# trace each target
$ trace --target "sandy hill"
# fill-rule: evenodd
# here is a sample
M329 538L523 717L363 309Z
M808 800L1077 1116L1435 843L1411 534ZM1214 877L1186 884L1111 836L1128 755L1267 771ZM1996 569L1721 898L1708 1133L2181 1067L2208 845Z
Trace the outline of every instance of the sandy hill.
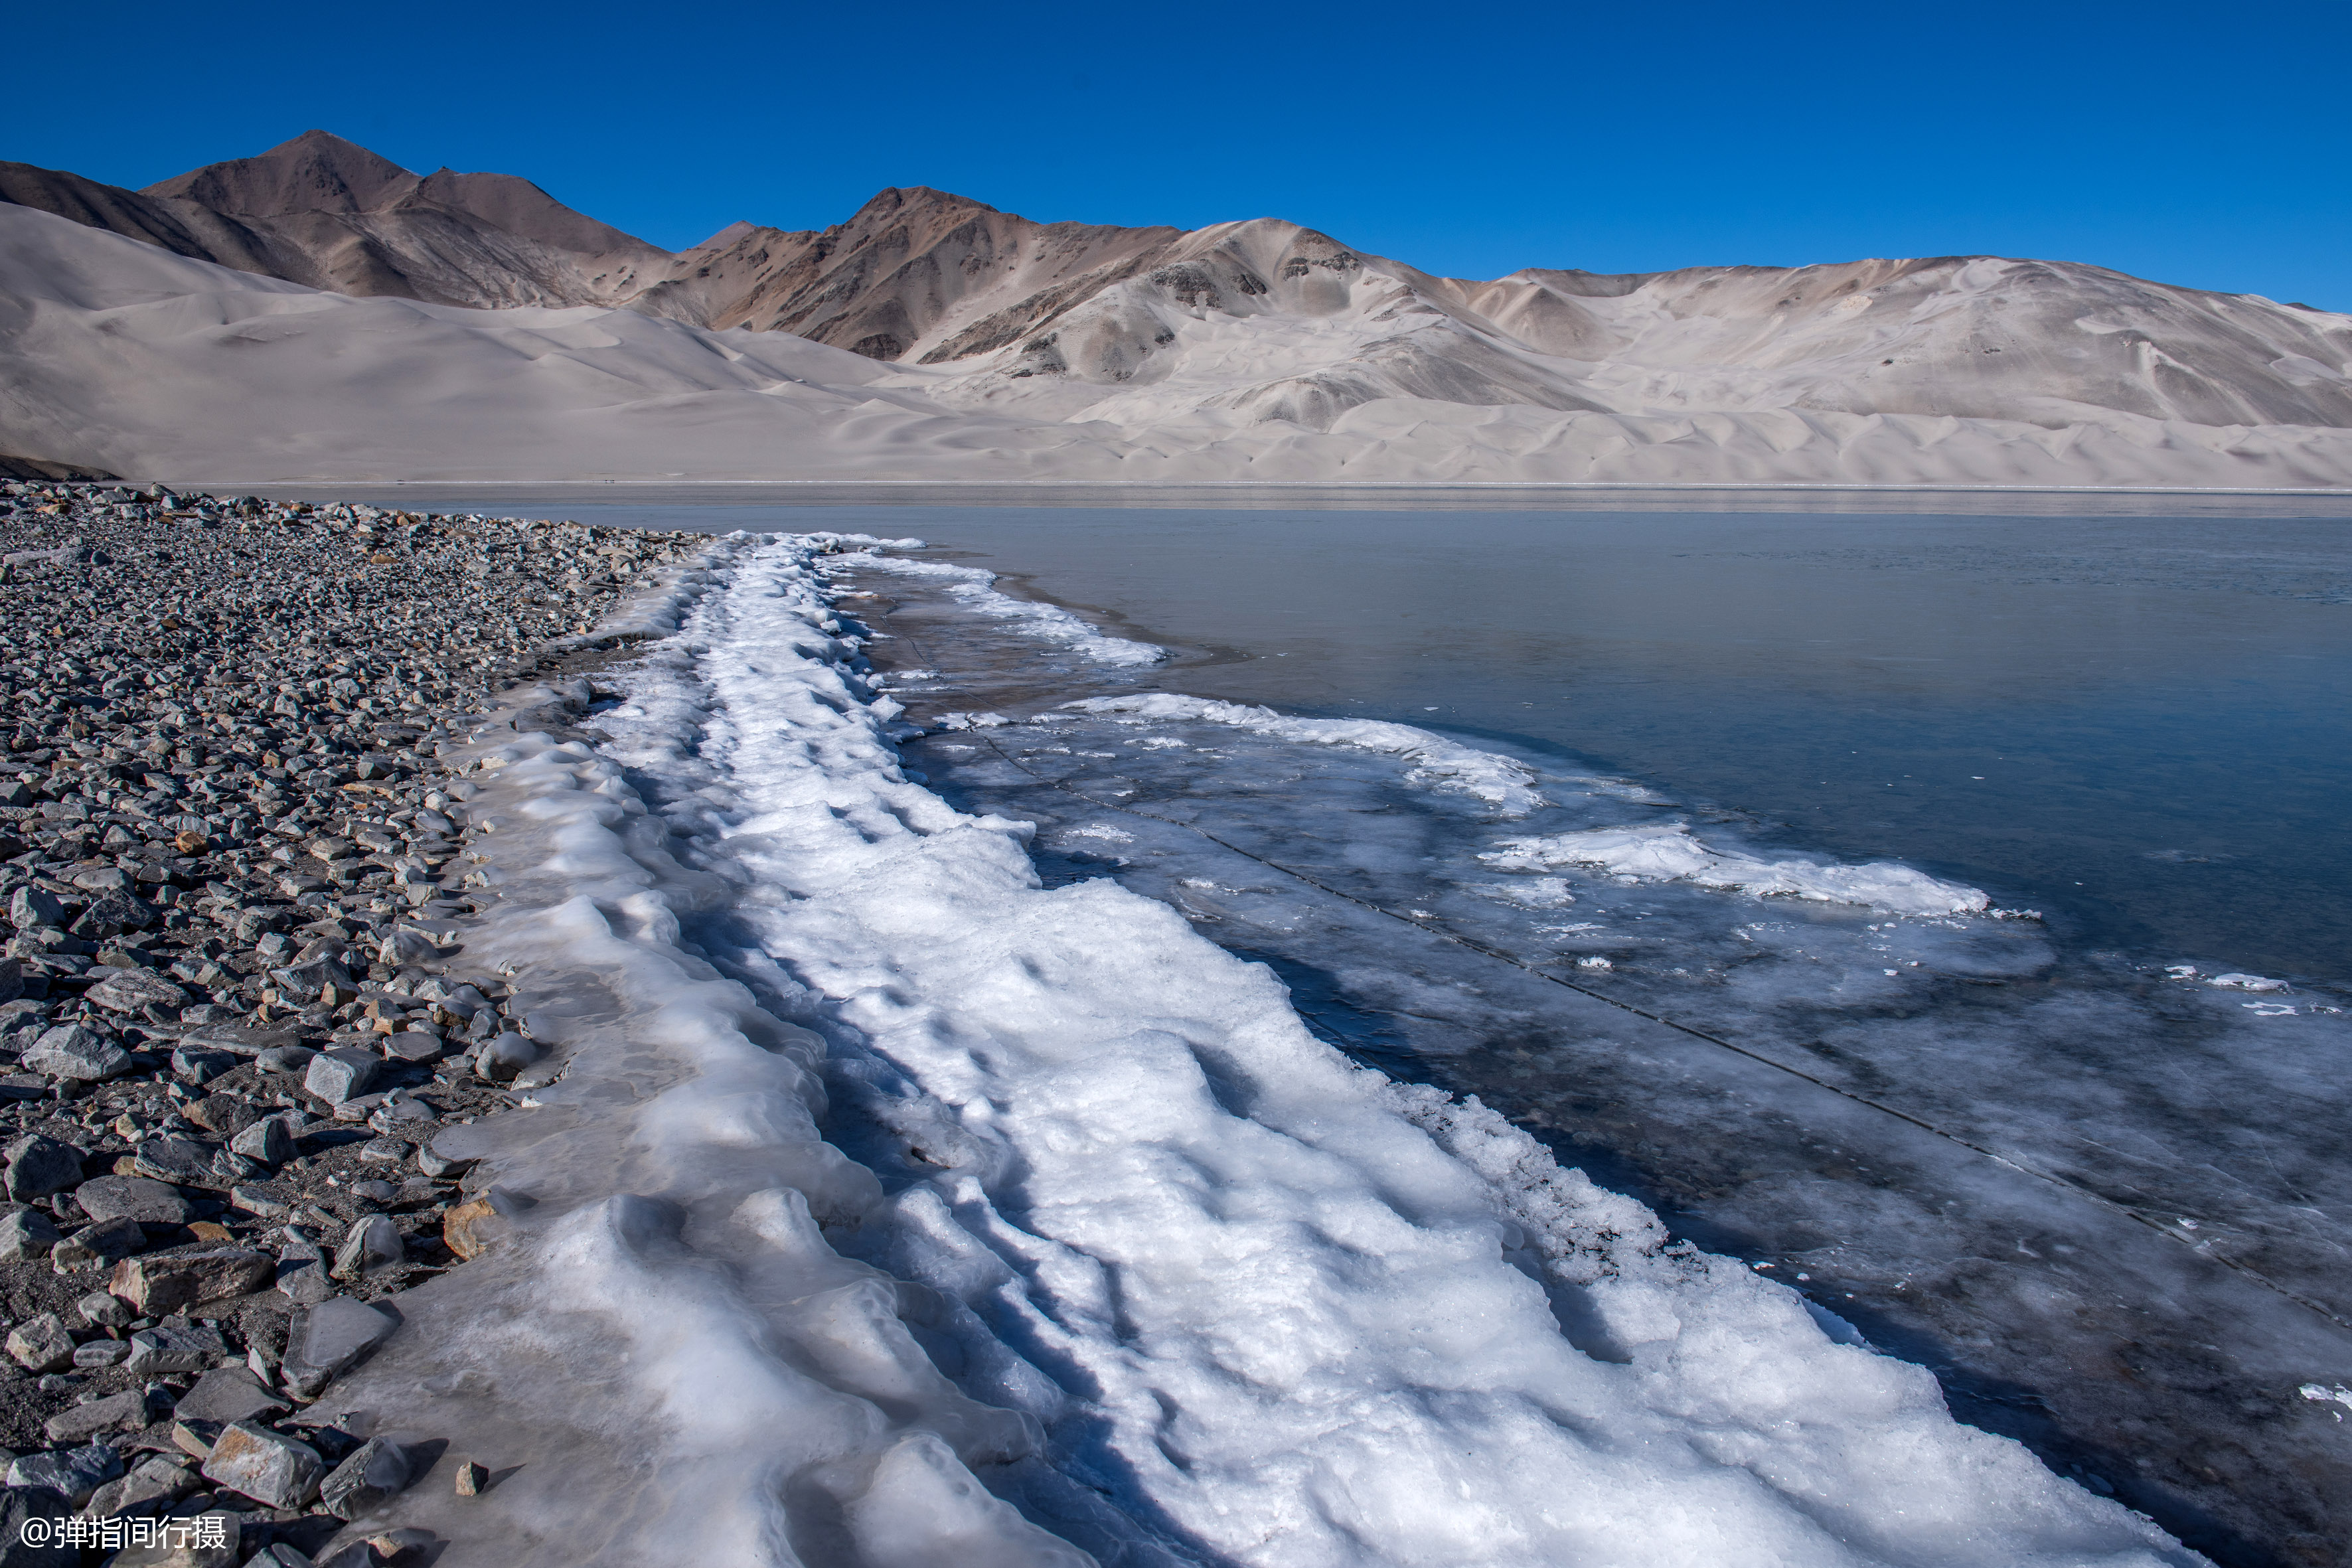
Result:
M2262 299L2177 288L2083 264L1969 257L1618 275L1533 268L1494 280L1445 279L1275 218L1183 230L1037 223L934 189L886 189L845 222L816 232L736 225L674 256L571 210L512 175L414 173L320 131L254 157L209 166L135 192L20 164L0 164L1 290L21 303L0 391L0 449L170 478L426 474L1445 479L2341 485L2352 472L2352 318ZM380 301L432 307L397 350L371 339ZM176 404L236 391L238 419L205 436ZM561 342L515 381L512 340L551 332ZM141 356L154 387L109 401ZM858 440L813 433L855 406ZM71 386L94 400L88 423L62 421ZM301 317L300 332L252 326L254 315ZM370 363L389 354L415 374L389 380ZM700 400L682 427L674 396ZM122 412L155 403L152 426Z

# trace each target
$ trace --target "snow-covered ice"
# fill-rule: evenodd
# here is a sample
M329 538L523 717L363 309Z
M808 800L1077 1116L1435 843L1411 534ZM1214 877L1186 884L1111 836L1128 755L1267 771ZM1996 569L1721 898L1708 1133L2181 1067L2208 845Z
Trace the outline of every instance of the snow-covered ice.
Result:
M1433 788L1457 791L1494 805L1507 815L1522 815L1544 803L1527 767L1509 758L1465 745L1412 726L1372 720L1300 718L1280 714L1270 709L1165 693L1078 700L1063 706L1071 712L1132 715L1142 721L1191 721L1227 725L1276 739L1318 746L1338 746L1401 757L1412 764L1408 779Z
M977 614L1019 621L1030 635L1066 647L1088 659L1109 666L1138 666L1156 663L1165 657L1164 650L1152 644L1106 636L1087 621L1061 606L1010 596L994 589L997 574L981 568L875 552L869 563L873 569L905 575L942 579L950 595ZM869 542L913 547L920 541Z
M1638 880L1681 881L1765 896L1779 895L1868 907L1903 915L1979 913L1990 908L1990 898L1979 889L1939 880L1914 868L1894 864L1835 865L1794 858L1768 861L1750 855L1713 848L1693 837L1685 824L1664 823L1585 830L1547 837L1507 838L1480 858L1504 870L1541 870L1566 865L1588 865Z
M955 695L918 703L909 720L929 725L946 700L1026 721L908 744L959 807L1038 822L1032 856L1050 886L1105 878L1162 901L1225 949L1275 965L1311 1027L1363 1064L1485 1099L1576 1163L1661 1205L1678 1232L1751 1259L1937 1373L1963 1419L2032 1440L2052 1463L2193 1531L2221 1511L2257 1535L2319 1527L2330 1505L2301 1478L2338 1437L2290 1419L2248 1427L2248 1412L2298 1407L2297 1385L2352 1367L2336 1205L2347 1188L2332 1084L2346 1037L2338 1019L2176 981L2111 953L2081 954L2036 917L1977 905L1980 890L1897 865L1832 865L1743 815L1590 773L1538 752L1400 725L1402 746L1346 744L1349 725L1135 689L1184 680L1186 671L1037 673L1050 654L894 587L874 656L946 669ZM1510 839L1661 843L1681 861L1726 857L1744 874L1732 884L1641 878L1590 859L1510 868L1480 858ZM1509 802L1434 786L1413 753L1448 747L1466 768L1512 769ZM2247 1453L2229 1482L2210 1480L2217 1447ZM851 584L875 580L842 557Z
M1788 1288L1668 1237L1641 1205L1600 1188L1481 1105L1359 1067L1307 1030L1274 973L1213 946L1169 906L1101 879L1047 889L1030 862L1027 822L960 813L905 777L855 646L830 610L814 541L732 544L676 635L617 677L629 701L595 718L596 744L519 729L485 737L471 801L502 901L467 951L512 968L544 1059L527 1110L445 1135L506 1190L510 1238L487 1259L407 1297L416 1328L335 1392L343 1405L411 1410L520 1469L449 1531L481 1563L1235 1563L1240 1564L2148 1564L2196 1562L2144 1519L2050 1472L2017 1444L1953 1422L1926 1370L1870 1350Z

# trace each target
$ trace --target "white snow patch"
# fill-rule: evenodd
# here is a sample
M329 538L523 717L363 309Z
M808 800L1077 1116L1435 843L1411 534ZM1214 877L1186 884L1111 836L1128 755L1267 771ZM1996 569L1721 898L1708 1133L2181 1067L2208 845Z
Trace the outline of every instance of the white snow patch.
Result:
M2259 993L2273 993L2288 991L2290 987L2285 981L2249 973L2233 972L2209 977L2206 982L2210 986Z
M1692 836L1685 824L1651 824L1505 840L1480 859L1506 869L1537 870L1568 865L1593 866L1617 876L1642 881L1685 881L1764 896L1779 895L1874 908L1906 915L1979 913L1990 908L1989 896L1978 889L1939 880L1912 868L1883 861L1850 866L1796 859L1767 861L1739 853L1712 848Z
M946 592L980 614L1019 622L1024 633L1062 645L1095 662L1114 667L1135 667L1156 663L1167 657L1165 650L1149 643L1107 636L1078 616L1061 606L1013 597L993 589L996 574L982 569L945 563L920 561L875 552L860 563L864 566L905 575L945 579Z
M1314 744L1348 747L1405 758L1414 764L1406 779L1425 786L1460 792L1495 805L1504 816L1522 816L1545 804L1528 768L1511 759L1463 745L1417 727L1380 721L1302 719L1286 716L1267 708L1164 693L1089 699L1063 705L1066 710L1090 713L1134 713L1154 721L1222 723L1271 737Z
M2313 1383L2301 1385L2298 1392L2305 1400L2326 1403L2332 1402L2352 1409L2352 1389L2339 1384L2332 1386Z

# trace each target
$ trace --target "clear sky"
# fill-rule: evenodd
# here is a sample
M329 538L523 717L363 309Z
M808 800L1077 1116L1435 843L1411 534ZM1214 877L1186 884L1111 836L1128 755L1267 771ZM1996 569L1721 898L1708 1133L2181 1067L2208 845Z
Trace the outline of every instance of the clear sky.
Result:
M1490 278L1528 265L1616 271L1975 252L2086 260L2173 282L2352 310L2352 4L1939 3L1433 5L1162 1L1148 4L511 5L188 6L133 0L113 6L21 5L9 17L0 155L135 186L324 127L421 172L442 166L525 174L566 203L665 247L684 247L739 217L798 229L840 221L882 185L933 184L1034 218L1184 226L1276 215L1443 274Z

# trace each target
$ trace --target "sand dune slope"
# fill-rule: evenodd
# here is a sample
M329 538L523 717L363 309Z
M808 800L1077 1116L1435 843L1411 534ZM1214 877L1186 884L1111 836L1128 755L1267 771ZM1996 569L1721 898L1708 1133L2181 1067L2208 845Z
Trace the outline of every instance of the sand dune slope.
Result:
M2148 331L2125 313L2079 330L2097 376L2153 400L2145 414L2057 396L2029 417L1964 417L1864 403L1832 369L1913 338L1929 347L1972 330L1944 318L1991 310L2018 263L1964 263L1906 306L1884 284L1845 292L1886 322L1796 328L1764 312L1701 314L1690 283L1651 280L1614 296L1566 296L1591 321L1570 320L1535 291L1551 285L1451 286L1271 219L1202 230L990 352L929 363L882 361L785 332L713 328L612 306L484 310L328 292L210 264L23 205L0 205L0 448L175 482L246 483L292 479L662 477L810 479L1982 483L2336 486L2352 483L2352 431L2322 423L2201 424L2182 416L2196 350L2307 359L2293 393L2258 387L2282 411L2333 412L2351 321L2257 303L2199 318L2200 344L2109 354L2110 340ZM1526 323L1550 311L1549 331L1590 333L1589 359L1538 352L1494 318ZM929 331L967 331L987 321L984 290ZM1761 345L1733 364L1719 344L1735 337Z

